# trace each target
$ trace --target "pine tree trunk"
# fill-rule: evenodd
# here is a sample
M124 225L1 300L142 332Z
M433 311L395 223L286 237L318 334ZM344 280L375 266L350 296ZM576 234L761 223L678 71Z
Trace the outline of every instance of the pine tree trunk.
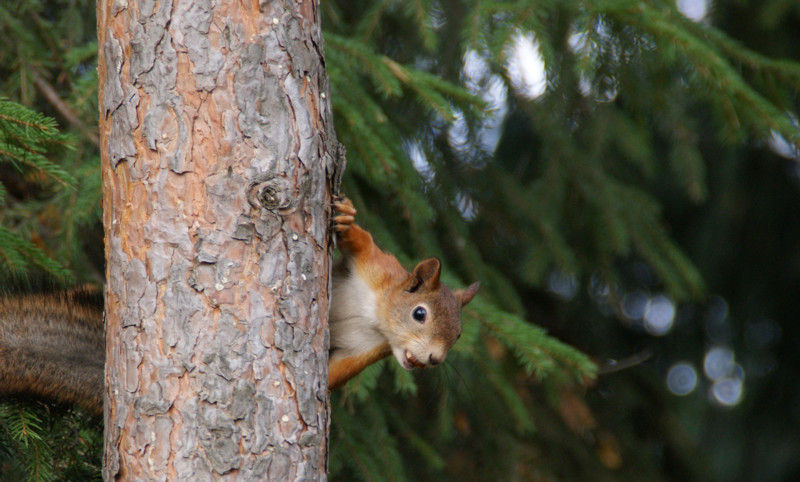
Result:
M325 478L328 439L327 332L329 265L327 218L335 142L328 99L328 81L323 64L318 6L315 0L281 2L212 0L99 0L98 5L100 120L107 264L106 307L107 329L105 479L142 480L316 480Z

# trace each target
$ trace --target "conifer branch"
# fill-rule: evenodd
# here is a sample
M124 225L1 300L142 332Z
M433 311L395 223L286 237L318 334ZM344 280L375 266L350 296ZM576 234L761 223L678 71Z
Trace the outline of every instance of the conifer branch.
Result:
M34 83L35 85L48 101L69 123L82 132L85 137L95 146L99 146L99 139L97 133L88 128L73 110L69 104L64 101L56 91L36 70L33 71Z

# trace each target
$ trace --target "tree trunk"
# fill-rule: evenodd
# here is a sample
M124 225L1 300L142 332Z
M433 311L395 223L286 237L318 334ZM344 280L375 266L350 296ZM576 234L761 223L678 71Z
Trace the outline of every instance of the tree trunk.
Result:
M318 6L315 0L281 2L210 0L99 0L98 9L100 121L107 265L106 304L107 350L104 479L145 480L291 480L325 479L329 419L327 384L328 337L327 332L329 265L327 214L336 145L328 99L328 80L323 64Z

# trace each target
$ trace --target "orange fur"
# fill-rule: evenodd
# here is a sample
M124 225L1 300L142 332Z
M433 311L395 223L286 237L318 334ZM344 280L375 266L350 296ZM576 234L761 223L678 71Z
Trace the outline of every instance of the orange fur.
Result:
M369 365L384 358L390 354L391 350L388 343L378 346L372 350L363 354L330 362L329 367L329 386L330 390L338 388Z
M329 366L329 388L337 388L371 364L392 353L404 369L421 368L441 363L460 334L460 309L473 298L480 284L476 283L464 290L452 291L439 281L441 265L437 259L431 258L420 262L411 273L405 270L394 256L381 250L367 231L353 223L356 211L346 198L334 204L339 214L334 217L334 230L339 233L339 245L343 258L334 271L334 287L330 320L331 338L331 350ZM422 308L425 315L422 320L416 320L413 313Z

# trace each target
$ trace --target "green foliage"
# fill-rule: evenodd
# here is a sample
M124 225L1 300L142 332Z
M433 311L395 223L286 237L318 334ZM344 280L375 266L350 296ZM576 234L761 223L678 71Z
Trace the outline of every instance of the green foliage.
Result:
M593 353L613 354L611 349L594 345L591 335L615 318L629 324L620 304L631 284L630 267L643 264L651 274L646 290L664 293L679 303L703 299L707 285L693 259L680 247L664 214L665 203L696 207L709 199L709 144L761 145L775 135L800 147L796 122L799 64L755 52L710 24L690 21L676 10L673 2L604 1L416 2L323 3L337 135L349 149L345 190L359 208L359 221L373 231L378 242L407 262L434 254L464 282L480 278L483 291L464 313L465 335L448 358L447 368L458 374L454 383L433 384L448 402L429 407L446 419L461 409L456 392L470 390L478 397L492 392L491 412L470 414L470 423L485 417L512 430L473 429L478 442L454 448L453 439L441 436L454 426L417 411L408 416L402 407L432 395L425 388L428 377L408 377L391 359L367 372L336 398L331 473L339 481L356 476L378 481L402 476L373 473L363 461L346 461L354 446L349 437L366 437L376 420L359 416L377 403L393 403L395 435L411 432L422 436L436 457L419 457L404 444L398 447L409 466L432 461L404 479L464 478L505 480L530 462L514 443L541 450L551 442L526 435L540 431L530 408L544 408L526 398L531 391L521 380L537 379L555 411L566 387L589 384L596 367L588 358L530 322L558 327L565 317L541 296L555 278L590 287L592 299L572 321L586 327L574 340L585 340ZM509 69L519 38L533 38L546 66L547 90L533 100L516 82ZM578 470L536 458L538 475L585 479ZM495 112L505 110L498 141L486 140ZM372 464L390 464L377 449L389 440L358 448L373 451ZM604 479L616 477L592 454L582 454L583 461L593 460ZM418 71L437 75L437 84L407 80ZM556 459L577 449L578 443L555 452ZM490 464L509 470L479 471ZM506 105L497 104L498 84ZM471 460L457 471L455 460ZM340 416L343 409L358 417Z
M82 0L21 0L0 4L0 149L0 269L20 273L33 268L66 279L93 277L96 282L102 280L102 257L97 243L101 241L102 232L98 223L101 215L101 197L96 127L97 98L96 89L96 40L93 2ZM56 118L62 122L61 129L56 128Z
M62 280L102 280L101 191L96 126L97 108L94 2L83 0L16 0L0 3L0 277L4 280L31 272L43 272ZM102 428L82 414L72 411L57 410L40 404L3 399L0 403L0 480L98 480L102 451Z
M97 425L99 421L89 419L81 413L67 412L35 402L25 402L11 399L0 403L0 476L5 480L49 481L53 480L74 481L101 480L98 473L102 451L102 432Z
M64 186L73 187L76 182L75 178L60 166L49 160L45 155L49 147L69 144L69 137L62 134L56 129L55 120L0 97L0 169L5 162L19 173L30 172L49 177ZM41 249L15 232L0 225L0 268L10 272L22 272L32 263L59 277L68 277L70 272L53 260ZM18 224L13 222L15 215L14 209L4 210L0 214L0 220L5 224ZM8 191L0 178L0 206L5 205L9 197ZM23 212L23 216L30 214Z
M687 309L740 274L733 245L750 235L730 227L752 211L780 224L793 217L770 218L790 203L775 202L760 212L739 202L755 188L744 166L777 163L764 145L777 138L796 150L800 145L797 122L800 76L795 35L772 33L797 31L796 9L783 0L722 4L703 22L688 21L671 2L659 0L525 0L500 2L375 0L366 2L322 2L326 58L338 138L348 149L345 190L359 209L359 222L406 265L432 254L444 261L446 283L458 287L477 279L483 283L479 296L464 311L463 335L442 367L410 374L390 358L369 368L334 395L330 471L333 480L631 480L739 478L722 468L702 463L697 438L675 428L673 413L650 378L673 359L661 354L653 364L632 374L596 376L595 360L668 349L686 357L712 342L701 337L652 340L621 308L626 295L636 290L665 295ZM0 262L18 271L35 264L62 275L101 280L100 191L95 125L96 97L94 3L87 0L17 0L0 4L0 92L15 102L0 102L0 171ZM0 443L16 474L56 473L61 462L45 462L43 447L58 444L50 415L3 403L4 421L15 409L17 424ZM520 46L533 38L546 67L546 90L534 97L511 70ZM760 268L746 274L761 284L740 296L756 306L755 293L769 284ZM68 151L49 117L57 118L74 141ZM772 270L787 270L782 286L797 286L787 260ZM40 436L22 443L20 426L30 426ZM692 427L703 425L708 410L692 411ZM736 448L719 448L725 461L742 458ZM764 316L753 307L747 316ZM756 252L761 242L745 245Z
M45 174L65 185L74 185L75 179L61 167L48 160L45 156L49 146L58 145L67 146L70 138L58 132L55 120L0 97L0 158L20 170L25 166Z
M43 438L43 428L42 417L33 410L31 405L19 403L2 403L0 407L0 423L6 430L6 434L14 444L18 445L24 458L21 462L28 476L28 480L51 480L53 471L52 462L52 450L45 442Z

